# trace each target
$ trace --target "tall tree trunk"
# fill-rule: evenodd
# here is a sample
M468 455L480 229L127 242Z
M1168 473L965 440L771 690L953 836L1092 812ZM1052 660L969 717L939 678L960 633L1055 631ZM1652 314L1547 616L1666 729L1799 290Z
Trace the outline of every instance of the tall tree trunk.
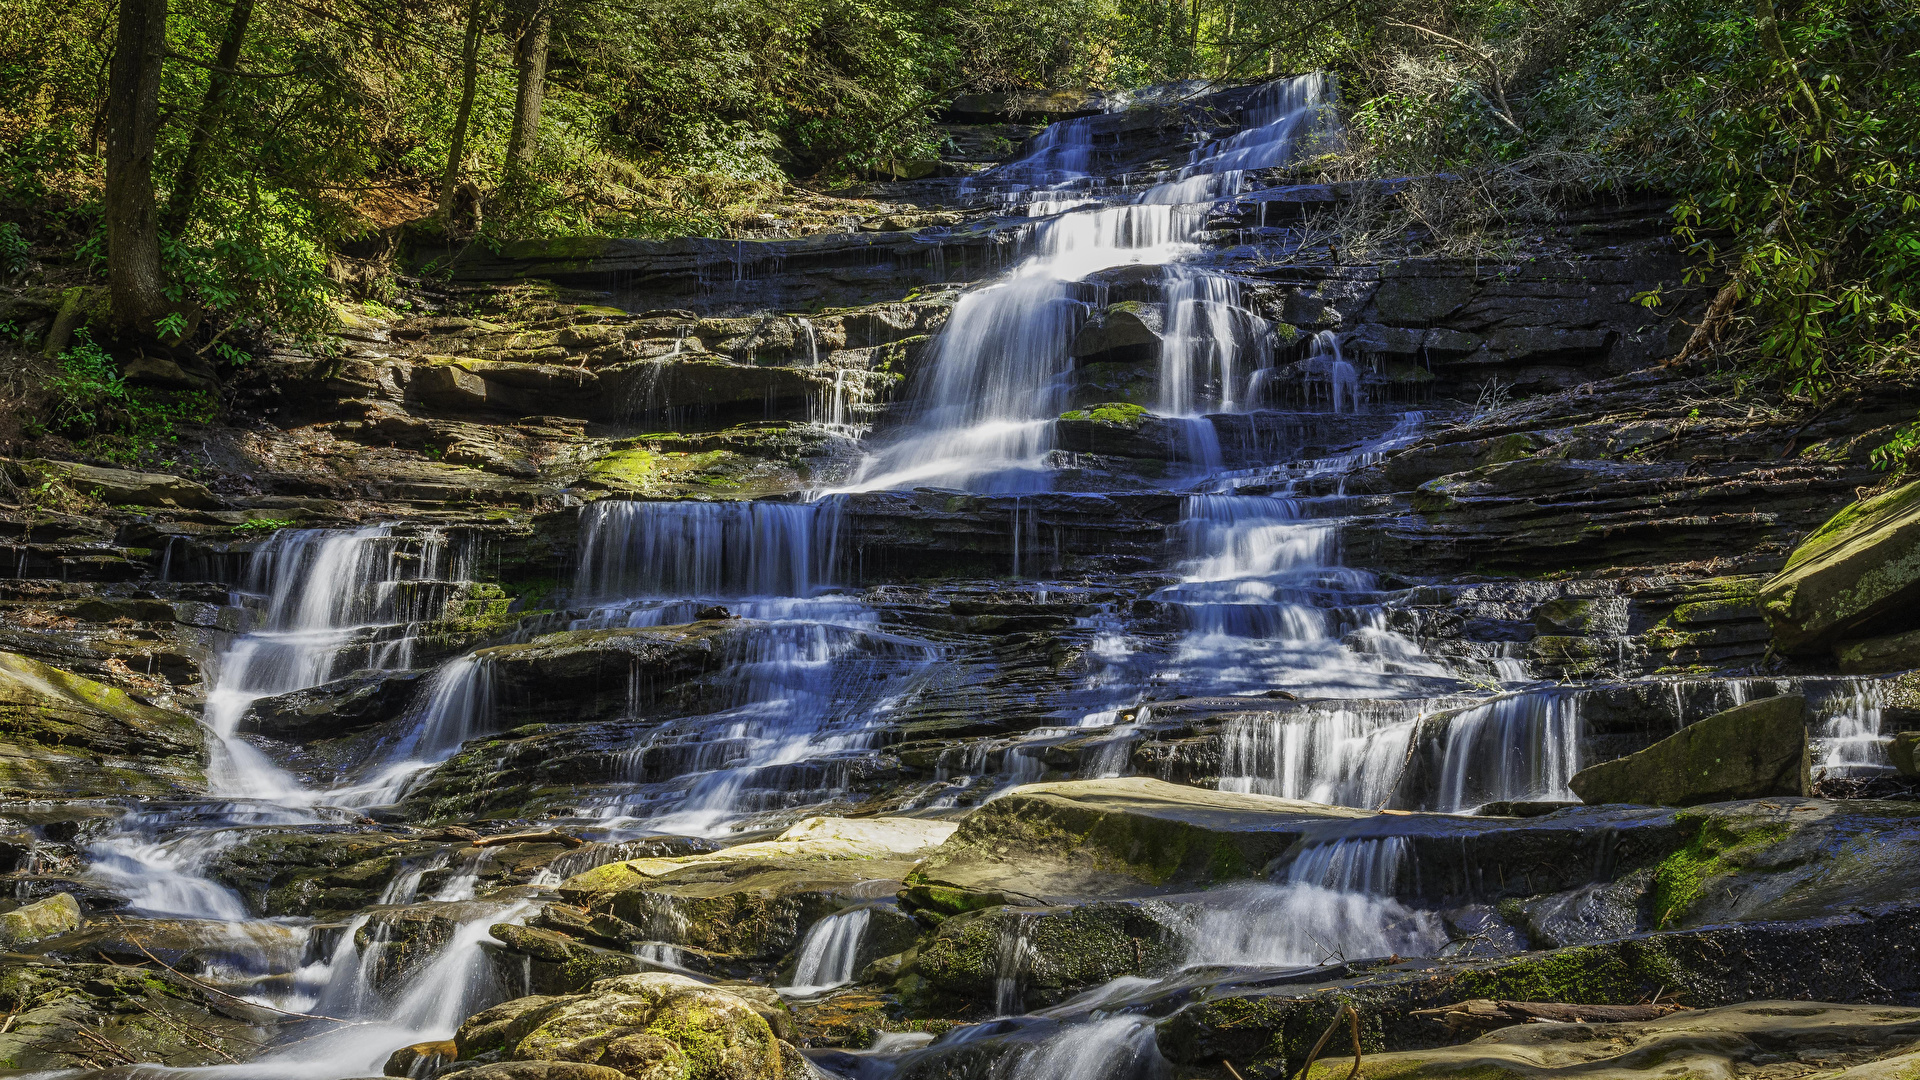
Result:
M164 294L153 172L154 151L159 120L159 95L167 16L167 0L120 0L115 49L109 75L106 153L105 217L108 257L110 317L116 331L137 336L149 336L168 303Z
M536 5L523 22L516 46L516 64L518 75L515 110L509 134L505 175L509 185L524 178L534 160L537 144L537 132L544 94L544 86L551 32L551 10L545 0L531 0Z
M255 0L234 0L227 29L191 138L186 157L177 176L161 225L162 232L178 237L189 222L200 190L206 157L216 132L221 128L226 100L232 85Z
M477 61L483 0L471 0L468 11L462 55L463 86L446 167L440 189L436 218L445 224L450 218L465 150L465 144L477 87Z

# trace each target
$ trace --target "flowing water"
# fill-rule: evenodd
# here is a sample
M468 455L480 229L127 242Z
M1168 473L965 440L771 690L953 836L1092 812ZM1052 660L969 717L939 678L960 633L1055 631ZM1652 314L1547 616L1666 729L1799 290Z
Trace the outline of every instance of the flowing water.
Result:
M1014 264L961 297L887 425L872 435L855 419L860 391L840 371L814 418L866 450L851 482L800 501L602 500L582 509L565 610L544 626L602 630L732 619L709 676L711 707L693 716L626 715L634 741L612 753L617 782L582 794L573 827L607 840L659 834L716 837L858 805L857 771L888 744L894 720L938 688L955 649L861 591L848 505L863 492L925 488L1012 495L1014 577L1049 573L1038 509L1066 476L1054 420L1073 403L1074 337L1109 305L1102 271L1147 266L1163 312L1152 413L1165 424L1178 465L1162 492L1180 507L1163 574L1139 602L1075 616L1087 644L1075 675L1047 675L1068 704L1022 731L944 750L919 810L933 813L1049 774L1052 750L1078 744L1077 776L1129 776L1136 750L1183 698L1239 702L1220 733L1219 788L1337 806L1460 813L1497 802L1568 800L1587 732L1580 692L1530 682L1524 663L1498 654L1436 659L1399 615L1407 590L1346 562L1342 540L1365 501L1342 493L1339 477L1417 436L1428 417L1370 401L1359 369L1331 332L1294 346L1249 308L1241 281L1203 257L1208 216L1216 202L1337 134L1327 80L1307 75L1256 91L1238 132L1198 143L1185 165L1136 188L1103 177L1099 118L1051 125L1028 157L974 183L1031 218ZM334 927L254 919L243 896L209 877L209 867L257 826L324 826L393 805L470 740L512 724L486 655L430 656L421 632L468 583L470 554L432 529L284 530L258 547L233 602L253 615L212 667L204 722L214 738L210 801L131 815L90 847L90 877L129 900L130 916L200 920L239 957L225 977L262 1004L347 1020L312 1023L261 1062L197 1075L335 1078L373 1074L396 1046L448 1036L470 1012L526 989L488 959L489 926L525 917L532 901L474 898L489 867L485 850L406 864L380 896L382 905L439 904L458 928L411 976L381 979L395 946L377 912ZM1445 921L1408 898L1415 857L1407 840L1336 836L1307 846L1270 879L1153 901L1186 936L1175 972L1108 984L1030 1020L1050 1026L1005 1060L1012 1080L1148 1080L1172 1075L1155 1046L1150 1003L1216 968L1299 969L1374 957L1439 955L1450 943ZM402 718L363 742L362 760L324 775L284 769L246 735L250 711L265 699L345 678L420 671L433 661ZM804 999L853 982L877 909L854 905L813 922L799 944L783 992ZM1822 769L1839 774L1885 768L1876 691L1867 683L1830 688L1821 704ZM1287 416L1373 423L1330 458L1240 436L1280 410ZM1029 917L1010 918L997 946L996 1013L1017 1019L1033 957ZM869 1059L882 1076L896 1057L940 1050L885 1043ZM682 959L673 945L652 941L639 954L668 967ZM822 364L813 323L801 319L811 367ZM1713 691L1742 699L1755 688L1722 682ZM941 1042L995 1036L982 1024Z

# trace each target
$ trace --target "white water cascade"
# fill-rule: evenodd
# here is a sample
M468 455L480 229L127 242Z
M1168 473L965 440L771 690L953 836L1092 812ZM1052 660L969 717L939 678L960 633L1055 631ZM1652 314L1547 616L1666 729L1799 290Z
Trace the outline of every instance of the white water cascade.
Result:
M1079 184L1092 159L1086 123L1055 124L1034 157L1005 170L1022 191L1038 182L1054 193L1029 196L1028 210L1055 214L1034 225L1027 255L1001 280L963 295L935 345L910 421L891 441L875 449L849 487L856 490L930 486L993 492L1043 491L1051 485L1052 422L1066 407L1073 340L1101 292L1084 280L1100 271L1127 265L1165 265L1170 330L1162 379L1162 408L1173 415L1236 407L1247 368L1246 348L1265 348L1266 326L1239 307L1237 287L1227 278L1181 264L1195 256L1212 202L1239 192L1246 171L1287 163L1310 135L1326 130L1331 96L1326 78L1316 74L1273 83L1248 107L1246 128L1230 138L1205 145L1175 177L1120 201L1087 206L1085 197L1060 199L1059 189Z
M862 907L835 913L820 920L810 927L797 950L790 984L781 991L794 996L809 996L852 982L857 974L856 965L861 945L871 919L871 908Z

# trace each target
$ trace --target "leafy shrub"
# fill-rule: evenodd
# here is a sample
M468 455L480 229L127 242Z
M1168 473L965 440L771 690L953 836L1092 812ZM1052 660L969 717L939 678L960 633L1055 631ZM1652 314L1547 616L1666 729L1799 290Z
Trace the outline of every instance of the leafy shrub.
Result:
M173 464L167 453L177 440L179 426L208 423L218 413L219 398L208 392L159 390L129 385L114 361L83 329L76 334L76 342L61 354L55 371L44 383L51 400L45 417L29 426L29 434L38 435L51 431L74 439L81 450L101 459L126 464Z

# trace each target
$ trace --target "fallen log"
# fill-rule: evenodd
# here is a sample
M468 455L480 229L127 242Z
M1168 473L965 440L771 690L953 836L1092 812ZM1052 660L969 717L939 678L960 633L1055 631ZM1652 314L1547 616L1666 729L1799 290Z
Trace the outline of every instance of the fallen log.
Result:
M1474 999L1446 1006L1412 1011L1412 1015L1427 1017L1456 1029L1473 1028L1494 1028L1521 1023L1605 1023L1634 1022L1654 1020L1688 1008L1674 1003L1656 1003L1625 1005L1597 1005L1544 1002L1523 1002Z

